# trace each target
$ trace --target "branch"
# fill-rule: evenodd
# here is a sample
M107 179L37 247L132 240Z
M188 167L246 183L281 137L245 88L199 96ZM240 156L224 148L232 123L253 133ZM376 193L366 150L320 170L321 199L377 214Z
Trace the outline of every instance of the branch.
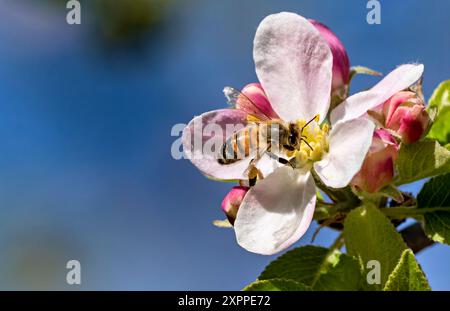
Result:
M416 223L400 231L400 233L407 245L411 248L414 253L417 253L430 246L434 244L435 242L428 238L425 233L420 223Z

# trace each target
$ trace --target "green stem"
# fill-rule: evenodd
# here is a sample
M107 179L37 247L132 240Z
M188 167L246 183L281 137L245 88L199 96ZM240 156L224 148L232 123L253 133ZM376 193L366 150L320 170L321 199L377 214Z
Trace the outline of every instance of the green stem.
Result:
M344 239L343 234L342 232L336 239L333 244L332 244L328 250L326 257L327 258L333 254L335 250L340 250L342 247L344 243ZM317 273L314 278L311 285L313 287L317 282L321 275L320 273ZM327 260L324 260L321 264L319 271L321 271L323 267L327 264Z
M329 248L329 254L330 254L336 250L340 250L344 244L344 236L341 232L334 242Z
M415 218L421 216L422 216L427 213L430 213L440 211L449 211L449 207L443 207L425 208L409 207L399 206L401 207L382 208L381 210L384 214L390 218L395 219L401 219L409 217Z
M330 219L335 217L340 214L346 214L352 210L353 209L360 206L352 202L348 202L344 201L345 202L341 202L333 204L324 204L318 203L315 210L314 214L314 218L316 221L320 221Z

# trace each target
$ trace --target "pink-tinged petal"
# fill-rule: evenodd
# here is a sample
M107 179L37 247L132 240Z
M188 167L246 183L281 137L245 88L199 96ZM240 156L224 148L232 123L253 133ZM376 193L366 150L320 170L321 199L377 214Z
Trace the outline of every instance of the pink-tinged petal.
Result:
M247 85L243 88L241 92L258 108L260 112L256 116L260 117L262 114L262 117L268 117L274 119L280 118L273 109L265 93L265 92L260 83L252 83ZM245 110L247 101L237 100L237 108ZM244 104L241 108L241 102ZM251 114L251 111L247 112Z
M371 146L369 151L379 151L389 145L393 146L398 147L398 144L393 135L390 134L388 130L382 129L377 129L374 133L374 139ZM372 146L373 147L375 148L372 150Z
M349 83L350 73L350 62L345 48L343 44L339 39L334 32L325 25L317 21L309 19L309 21L313 24L327 42L331 50L333 56L332 79L332 92L336 91L344 87Z
M425 133L430 121L430 118L424 106L419 105L415 105L402 115L402 113L400 109L397 110L401 118L401 124L397 132L400 136L403 142L407 144L413 143L419 140L423 135ZM395 113L394 116L395 119Z
M414 104L418 104L424 106L423 100L419 98L416 93L409 91L402 91L397 93L390 98L383 104L382 109L383 114L385 118L386 126L391 126L388 124L392 123L392 118L398 107L403 104L408 104L406 105L411 106Z
M355 119L365 114L369 110L374 108L383 103L398 92L408 88L420 79L423 73L424 67L422 64L417 65L413 64L406 64L400 66L394 70L370 90L358 93L350 97L332 111L331 116L331 120L332 124L339 122L344 122L353 119Z
M246 194L250 188L243 186L237 186L232 188L232 189L224 198L222 202L221 207L223 211L226 215L230 223L234 224L238 210L243 201Z
M251 160L250 158L243 159L233 164L223 165L218 163L220 147L232 133L232 128L244 127L247 123L247 114L243 111L236 109L222 109L205 113L194 118L186 127L183 132L183 151L186 157L204 174L210 177L223 180L247 179L245 172ZM206 148L209 142L213 142L216 141L217 150L214 148ZM219 132L212 130L215 126Z
M394 137L386 130L382 129L379 129L374 132L372 144L360 170L353 178L351 182L352 186L370 193L373 193L378 191L391 183L394 175L394 161L396 160L398 152L398 144Z
M239 209L234 226L237 240L240 245L249 251L265 255L270 255L282 251L300 239L308 228L312 220L316 200L314 180L309 172L302 172L286 166L278 169L272 174L260 181L248 191Z
M352 186L365 191L371 193L377 192L392 181L394 169L394 163L392 158L383 156L381 153L377 153L370 156L367 160L363 165L360 171L354 177L351 182Z
M360 169L371 144L375 124L366 118L360 118L344 122L339 122L332 127L329 137L329 152L324 156L322 160L314 163L314 168L321 179L327 186L334 188L341 188L347 186L353 177Z
M310 119L319 113L323 121L327 113L329 105L332 75L332 55L327 43L311 23L303 17L293 13L286 12L267 16L260 24L255 35L253 53L257 75L275 112L285 121L291 121L299 119Z

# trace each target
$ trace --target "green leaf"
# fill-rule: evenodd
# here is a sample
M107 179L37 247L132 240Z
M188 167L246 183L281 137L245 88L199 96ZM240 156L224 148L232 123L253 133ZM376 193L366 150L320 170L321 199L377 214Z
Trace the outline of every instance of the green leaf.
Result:
M424 214L425 228L426 234L433 240L440 243L450 244L450 174L443 175L433 178L426 183L421 190L417 198L418 209L443 208L442 210L426 213Z
M301 283L292 280L280 279L270 279L268 280L261 280L253 282L242 290L246 291L311 291L312 288Z
M325 201L325 198L322 192L318 187L316 190L316 195L317 199L321 201Z
M429 138L437 140L442 144L446 144L450 142L450 122L447 121L450 120L450 107L444 107L439 111L433 124L427 136Z
M435 89L429 101L429 107L436 107L441 108L446 107L450 107L450 80L447 80L443 82Z
M400 260L385 285L384 290L389 291L430 291L431 289L425 276L422 270L416 260L413 253L409 248L403 252Z
M259 277L258 280L266 280L275 278L290 279L303 284L310 286L315 290L356 290L360 289L361 277L360 267L357 261L353 258L336 250L331 252L327 248L312 246L304 246L290 251L281 256L277 259L269 264Z
M429 101L429 110L437 110L437 115L429 132L427 137L438 140L441 144L446 144L450 142L450 123L447 121L450 120L450 80L448 80L443 82L437 87Z
M407 247L402 238L387 217L382 214L380 210L372 206L362 206L352 211L348 214L344 224L344 237L347 250L349 254L359 259L361 265L366 272L365 275L369 272L367 269L367 263L372 260L377 260L380 264L381 269L380 274L381 284L376 284L370 285L364 280L363 284L369 289L374 290L381 290L400 259L402 253Z
M440 113L447 113L445 112L450 106L450 80L442 82L434 91L429 101L427 110L432 120L436 122L437 114ZM439 123L444 120L441 120Z
M436 141L425 140L408 145L403 143L400 149L396 163L398 173L395 182L398 185L405 184L425 178L447 173L450 173L450 151L443 147Z

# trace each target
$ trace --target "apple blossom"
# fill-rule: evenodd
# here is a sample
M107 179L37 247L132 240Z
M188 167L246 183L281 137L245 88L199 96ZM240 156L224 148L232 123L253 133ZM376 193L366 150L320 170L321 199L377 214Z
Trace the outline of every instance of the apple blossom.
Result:
M316 201L316 192L312 169L325 185L331 188L346 187L361 167L371 144L375 124L365 116L368 110L384 102L395 93L408 87L419 79L424 67L420 65L403 65L396 69L372 89L352 96L332 111L330 122L324 122L329 110L332 81L333 56L329 46L318 30L308 20L296 14L285 12L267 16L259 26L255 36L253 53L257 77L266 96L271 107L281 121L303 127L306 143L302 143L291 155L283 154L290 159L289 165L281 165L275 160L265 156L258 160L258 169L264 172L264 177L248 190L237 212L234 226L237 242L248 251L263 254L274 254L292 245L306 232L312 220ZM197 136L204 142L204 133L194 128L195 121L201 120L203 126L215 121L223 129L226 123L247 124L248 112L237 104L235 109L226 109L211 111L193 119L183 131L183 149L188 156L201 153L200 147L192 143ZM223 180L248 180L247 170L253 158L248 157L229 165L220 165L217 160L220 156L217 149L214 154L207 154L201 159L191 159L192 163L207 176Z
M374 133L372 143L367 154L360 171L354 176L351 182L352 186L370 193L373 193L378 191L391 183L394 175L394 161L396 160L398 152L398 144L396 140L387 130L381 129L377 129Z

